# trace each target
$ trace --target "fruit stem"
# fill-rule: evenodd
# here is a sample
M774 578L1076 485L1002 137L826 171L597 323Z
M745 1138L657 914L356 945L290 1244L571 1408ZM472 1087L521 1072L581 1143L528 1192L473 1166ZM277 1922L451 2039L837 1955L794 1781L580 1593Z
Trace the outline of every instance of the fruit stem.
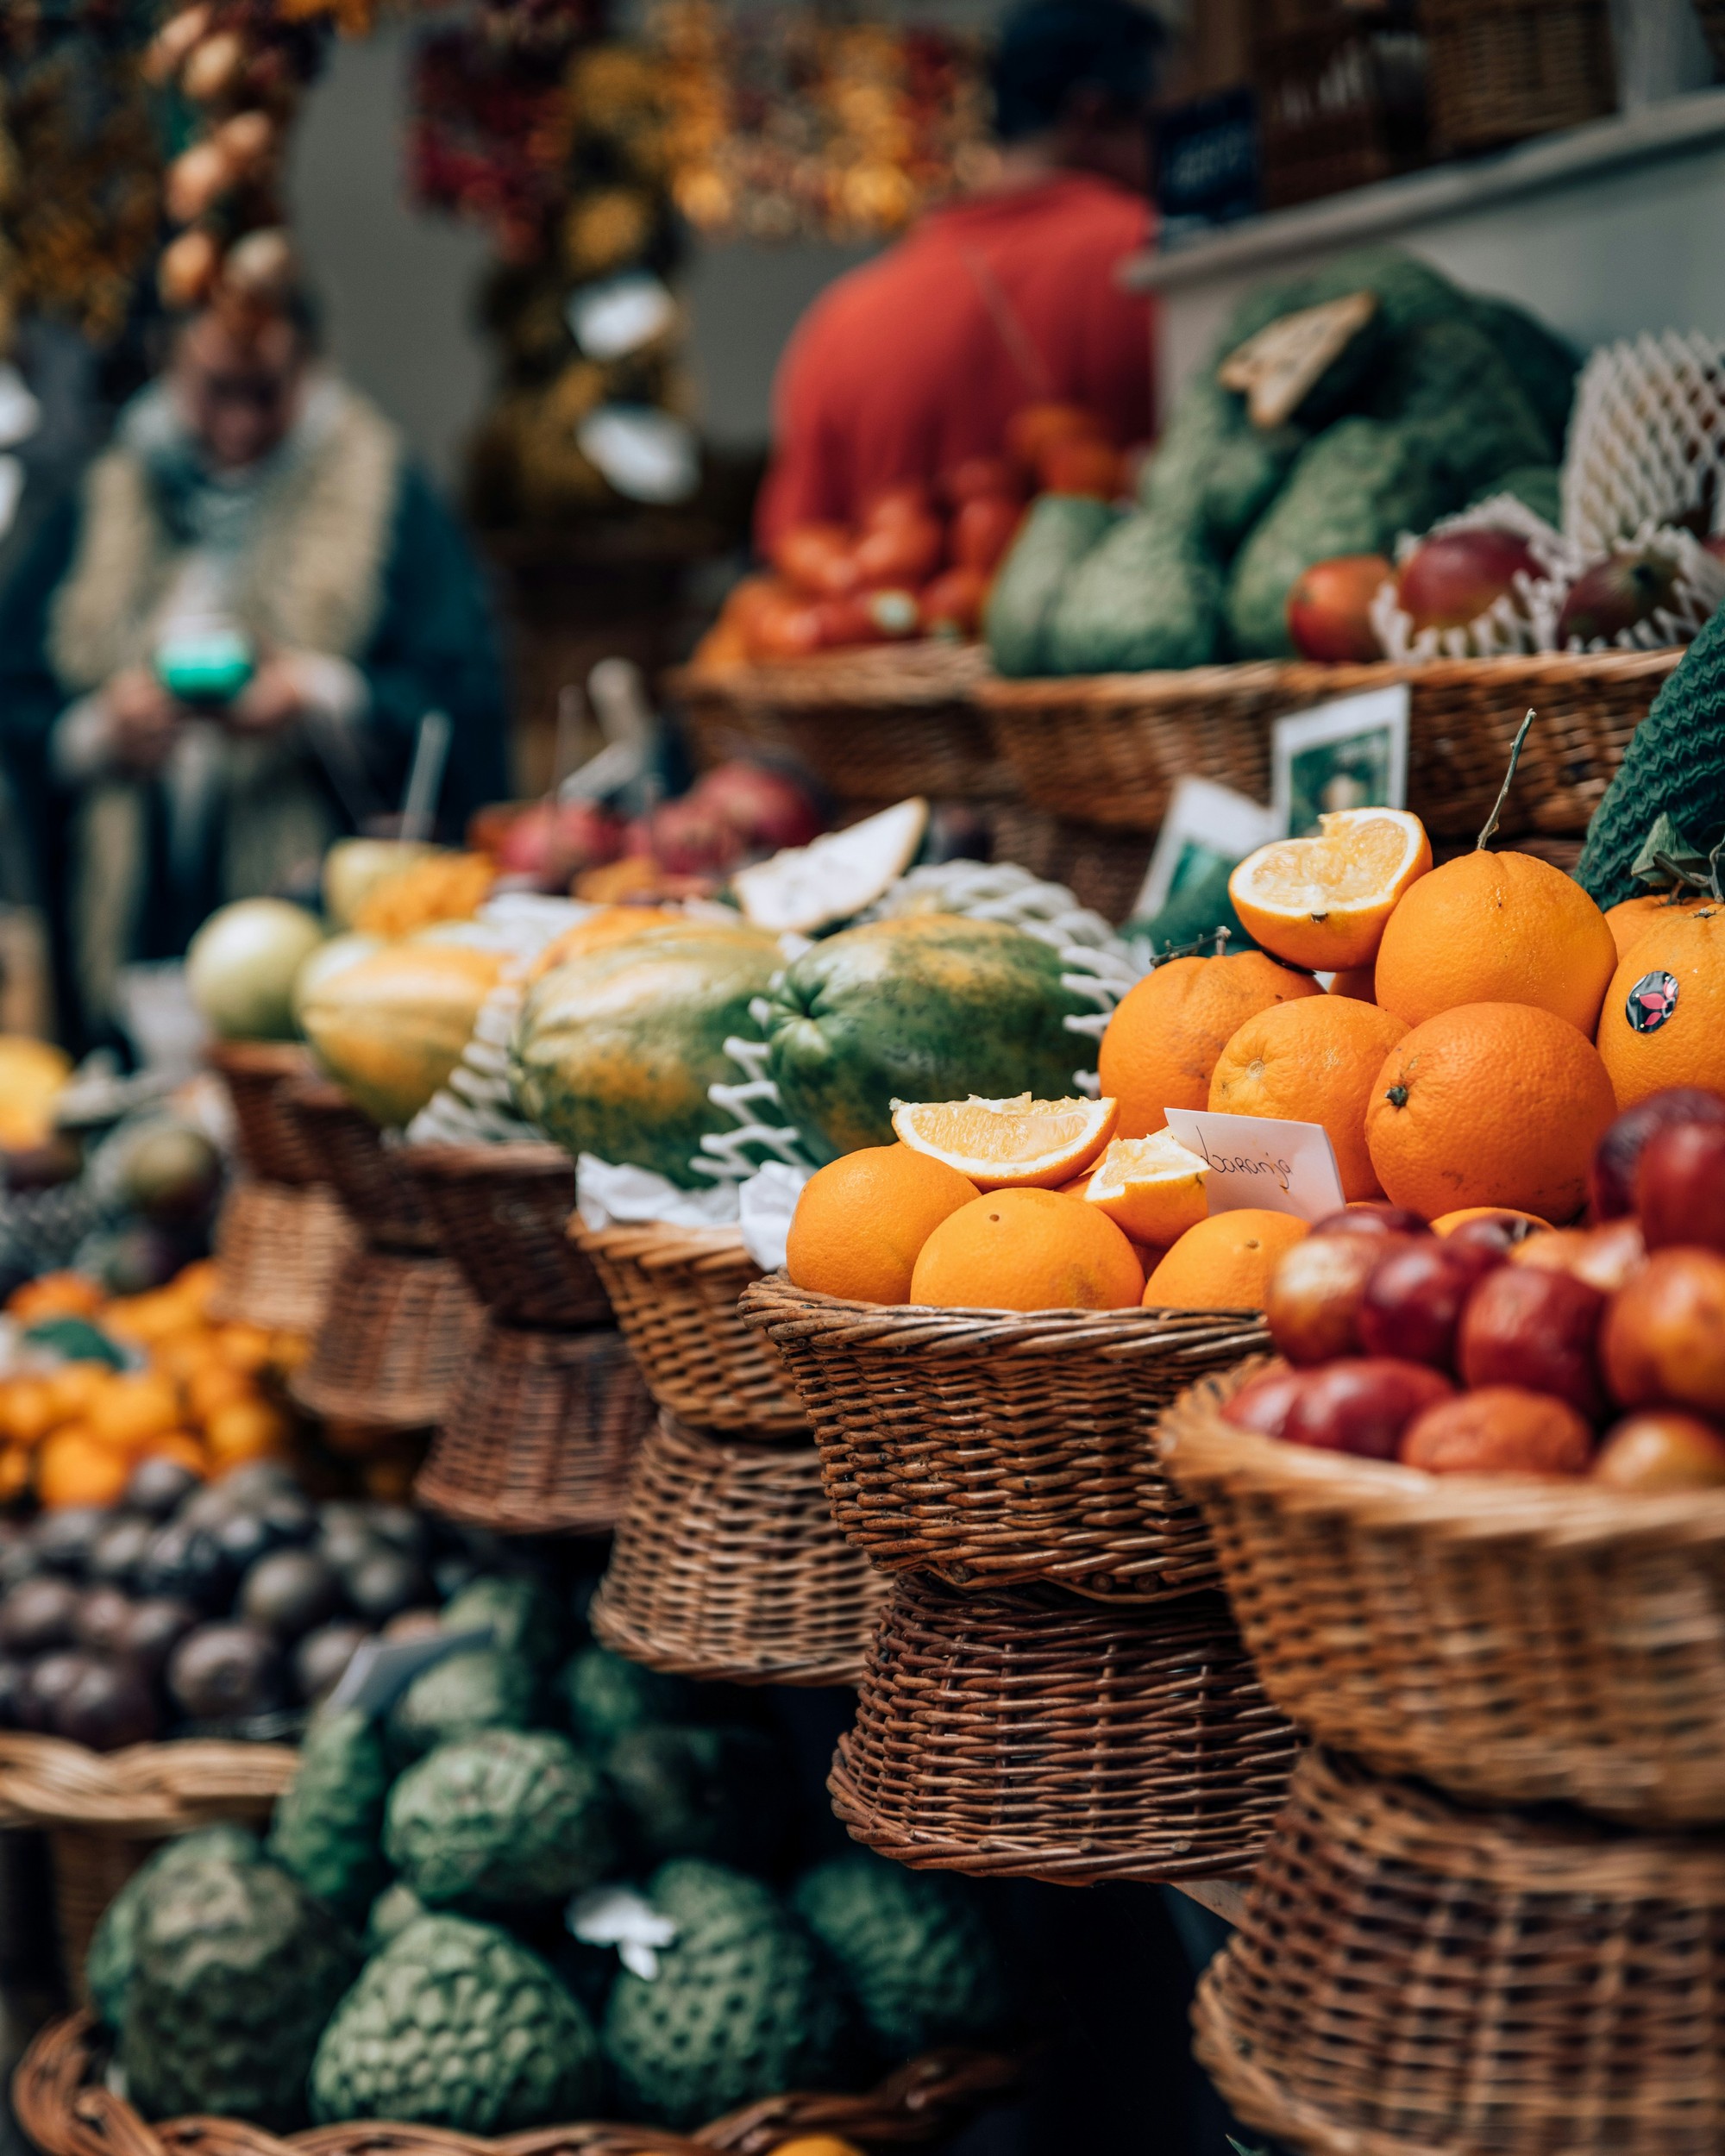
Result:
M1231 937L1232 931L1225 924L1218 927L1215 932L1215 940L1214 956L1220 957L1226 955L1226 947Z
M1521 724L1511 748L1507 772L1492 811L1477 842L1476 850L1483 850L1497 831L1502 813L1515 779L1522 748L1535 716L1535 711L1530 707Z

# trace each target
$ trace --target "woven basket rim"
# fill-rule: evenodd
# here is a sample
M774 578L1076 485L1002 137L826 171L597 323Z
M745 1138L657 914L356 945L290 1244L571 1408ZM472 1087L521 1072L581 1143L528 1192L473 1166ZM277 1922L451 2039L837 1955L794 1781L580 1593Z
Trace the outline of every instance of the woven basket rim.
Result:
M308 1045L303 1041L288 1042L235 1039L213 1039L204 1044L202 1052L206 1065L221 1074L245 1076L296 1078L315 1075L316 1068Z
M298 1769L298 1752L292 1746L227 1739L172 1739L103 1754L58 1738L33 1733L0 1732L0 1825L35 1827L79 1826L151 1838L186 1831L236 1802L269 1803L289 1786Z
M888 1306L840 1299L792 1284L782 1268L750 1283L738 1300L744 1321L771 1334L783 1329L799 1338L844 1333L847 1347L877 1346L887 1351L999 1351L1044 1354L1079 1348L1123 1356L1177 1340L1184 1344L1210 1346L1234 1333L1249 1333L1243 1353L1263 1338L1263 1317L1260 1312L1203 1312L1161 1307L1098 1311L1078 1309L1030 1313L990 1308L953 1308L913 1305Z
M865 699L872 703L917 707L963 701L990 674L986 654L981 643L958 644L940 639L925 638L773 661L712 667L684 667L667 678L672 693L722 694L774 709L814 709Z
M1290 1444L1232 1426L1220 1413L1223 1401L1268 1363L1255 1357L1225 1375L1201 1379L1164 1413L1161 1427L1164 1461L1172 1479L1201 1501L1208 1489L1225 1485L1309 1516L1346 1518L1364 1526L1431 1533L1456 1543L1521 1542L1573 1551L1634 1544L1687 1548L1725 1543L1725 1490L1651 1495L1608 1489L1584 1479L1429 1474L1422 1470Z
M1352 693L1403 683L1439 691L1461 687L1501 687L1506 695L1525 686L1546 691L1599 681L1631 681L1673 671L1687 647L1669 646L1650 650L1493 655L1415 662L1332 663L1304 661L1253 661L1176 670L1008 680L990 676L980 681L975 693L984 707L1032 711L1075 701L1132 707L1164 704L1178 705L1205 699L1235 699L1255 692L1270 694L1297 686L1315 694Z
M662 1222L619 1223L596 1231L586 1227L577 1213L571 1217L569 1237L581 1250L611 1259L634 1263L649 1270L687 1264L702 1272L738 1269L756 1269L748 1254L740 1228L735 1225L683 1227Z
M685 2135L660 2128L608 2122L572 2122L493 2138L405 2122L363 2121L314 2128L279 2137L241 2119L191 2117L149 2124L127 2101L90 2079L96 2056L94 2016L81 2010L51 2021L33 2038L12 2076L12 2097L22 2126L47 2156L93 2156L122 2148L134 2156L190 2156L199 2148L229 2156L279 2156L286 2149L309 2156L548 2156L585 2150L609 2156L712 2156L714 2150L762 2156L798 2134L823 2132L900 2143L925 2140L964 2112L1011 2092L1021 2077L1019 2062L1004 2053L956 2049L924 2053L863 2094L791 2091L742 2107Z
M531 1138L494 1143L410 1142L402 1148L398 1158L416 1174L447 1181L497 1177L524 1181L547 1181L574 1175L574 1165L566 1151L547 1141Z

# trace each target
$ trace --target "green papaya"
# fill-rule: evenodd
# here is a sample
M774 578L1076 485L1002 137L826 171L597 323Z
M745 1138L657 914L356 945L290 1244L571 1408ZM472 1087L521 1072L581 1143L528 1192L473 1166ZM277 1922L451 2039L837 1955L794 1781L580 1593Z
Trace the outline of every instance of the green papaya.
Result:
M1046 672L1045 627L1066 576L1101 539L1115 518L1110 505L1089 497L1048 494L1035 502L992 585L983 630L992 661L998 673L1014 679Z
M1054 607L1045 637L1048 669L1055 674L1091 674L1189 667L1211 662L1218 656L1222 624L1222 581L1213 564L1178 532L1164 527L1155 511L1141 511L1122 519L1070 574Z

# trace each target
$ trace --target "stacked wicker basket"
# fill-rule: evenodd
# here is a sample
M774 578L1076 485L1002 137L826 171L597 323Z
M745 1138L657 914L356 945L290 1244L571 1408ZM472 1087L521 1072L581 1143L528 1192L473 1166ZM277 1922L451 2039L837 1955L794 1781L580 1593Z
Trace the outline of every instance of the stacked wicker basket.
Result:
M659 1413L643 1446L591 1618L595 1635L615 1650L654 1669L712 1681L813 1686L852 1684L860 1674L885 1589L878 1575L841 1537L826 1507L819 1465L800 1399L777 1353L739 1317L738 1296L759 1275L736 1228L691 1229L654 1224L584 1230L577 1219L569 1232L598 1274Z
M1290 2147L1333 2156L1389 2156L1389 2152L1703 2152L1725 2137L1725 1496L1630 1497L1590 1488L1446 1477L1283 1445L1235 1428L1219 1412L1239 1373L1201 1382L1164 1421L1171 1471L1204 1508L1243 1634L1270 1697L1317 1739L1261 1862L1235 1939L1204 1978L1195 2014L1200 2054L1240 2116Z
M797 1289L778 1274L750 1288L743 1308L785 1358L815 1430L827 1495L844 1536L894 1583L863 1677L855 1725L842 1741L829 1783L837 1812L855 1837L906 1865L1067 1881L1213 1879L1249 1869L1282 1801L1297 1740L1258 1685L1217 1588L1214 1555L1199 1516L1162 1474L1156 1432L1162 1407L1203 1370L1226 1369L1264 1341L1256 1315L1147 1312L1013 1314L861 1305Z

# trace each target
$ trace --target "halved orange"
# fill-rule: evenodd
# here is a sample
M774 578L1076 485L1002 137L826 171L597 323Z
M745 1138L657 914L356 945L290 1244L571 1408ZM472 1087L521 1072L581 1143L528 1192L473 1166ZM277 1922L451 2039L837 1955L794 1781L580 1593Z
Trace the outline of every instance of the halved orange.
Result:
M1409 887L1433 867L1430 842L1418 817L1403 811L1371 807L1322 815L1319 836L1270 842L1238 864L1229 879L1229 893L1245 929L1263 949L1288 962L1320 972L1367 966L1374 960L1389 917Z
M948 1164L984 1192L1011 1187L1054 1188L1068 1182L1087 1168L1113 1137L1119 1107L1115 1099L1033 1100L1028 1093L1010 1099L993 1100L973 1096L963 1102L894 1104L893 1125L899 1138L910 1148Z
M1096 1162L1084 1194L1088 1202L1099 1206L1134 1243L1162 1248L1169 1245L1207 1215L1206 1163L1181 1144L1166 1127L1144 1138L1114 1138Z

